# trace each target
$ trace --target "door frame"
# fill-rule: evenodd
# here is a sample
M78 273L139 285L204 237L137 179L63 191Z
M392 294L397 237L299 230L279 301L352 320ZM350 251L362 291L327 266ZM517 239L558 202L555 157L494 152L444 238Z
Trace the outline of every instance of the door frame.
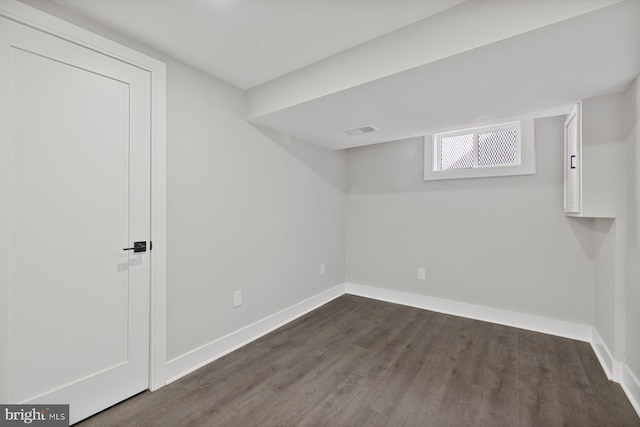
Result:
M166 384L166 67L165 63L94 33L15 0L0 0L0 16L28 26L148 71L151 77L151 232L153 248L150 252L150 308L149 389L153 392ZM7 384L8 356L6 345L0 344L0 383ZM7 296L1 299L4 303L0 304L0 325L8 325L8 296L5 289L0 289L0 296ZM0 343L7 343L8 326L0 328ZM0 388L0 402L7 402L8 390ZM10 137L0 128L0 140Z

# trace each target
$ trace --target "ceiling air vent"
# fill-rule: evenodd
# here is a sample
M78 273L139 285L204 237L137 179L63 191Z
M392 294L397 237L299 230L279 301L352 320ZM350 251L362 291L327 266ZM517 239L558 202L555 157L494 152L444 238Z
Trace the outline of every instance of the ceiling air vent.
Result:
M376 132L380 130L375 127L370 125L365 125L367 126L363 126L354 128L347 129L342 132L344 132L350 135L358 135L366 133Z

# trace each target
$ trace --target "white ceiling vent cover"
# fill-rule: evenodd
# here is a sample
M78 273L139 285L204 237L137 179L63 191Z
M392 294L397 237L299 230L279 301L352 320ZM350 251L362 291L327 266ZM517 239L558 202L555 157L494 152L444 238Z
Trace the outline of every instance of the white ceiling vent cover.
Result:
M376 132L380 130L371 125L365 125L367 126L362 126L354 128L343 130L343 132L348 134L351 135L358 135L366 133Z

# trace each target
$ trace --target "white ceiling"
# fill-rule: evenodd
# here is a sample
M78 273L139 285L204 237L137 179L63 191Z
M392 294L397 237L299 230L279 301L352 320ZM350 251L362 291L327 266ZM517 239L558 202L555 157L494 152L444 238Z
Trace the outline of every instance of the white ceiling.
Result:
M54 0L59 4L77 11L214 75L242 89L250 88L422 19L463 2L463 0L153 0Z
M582 99L622 91L640 72L640 1L632 0L566 20L379 79L251 118L251 122L329 149L341 149L425 135L437 131L457 129L520 115L559 110ZM381 131L353 136L346 134L342 130L371 124Z
M46 11L53 5L67 7L144 42L247 91L247 109L251 123L330 149L341 149L401 139L542 110L557 110L582 99L623 90L640 71L640 0L632 0L272 0L54 0L20 0ZM350 137L341 130L371 124L381 131Z

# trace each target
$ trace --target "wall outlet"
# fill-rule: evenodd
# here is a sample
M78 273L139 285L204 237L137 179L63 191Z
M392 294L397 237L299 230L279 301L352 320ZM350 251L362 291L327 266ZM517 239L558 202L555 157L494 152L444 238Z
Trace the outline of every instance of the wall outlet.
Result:
M418 279L421 280L425 280L426 278L426 269L424 268L418 268Z
M242 305L242 291L240 290L233 293L234 301L234 308L236 308Z
M325 264L321 264L320 267L320 275L323 276L326 274L326 269Z

